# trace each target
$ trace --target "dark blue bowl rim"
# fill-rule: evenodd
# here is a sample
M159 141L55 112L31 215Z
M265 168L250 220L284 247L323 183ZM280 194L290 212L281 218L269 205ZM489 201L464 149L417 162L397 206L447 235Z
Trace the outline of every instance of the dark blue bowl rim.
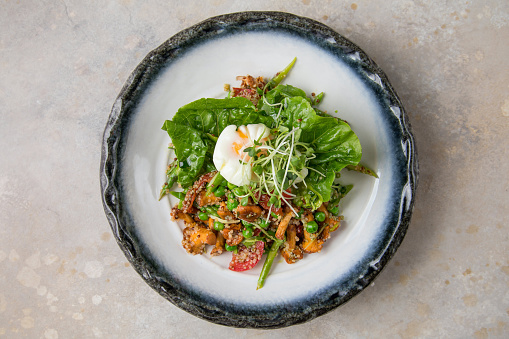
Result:
M213 17L184 30L173 36L147 55L131 74L123 87L114 104L104 131L100 170L101 194L105 212L115 238L128 260L149 286L175 305L200 318L222 325L246 328L280 328L308 321L328 312L345 303L359 293L373 281L392 257L403 240L409 225L414 204L418 175L417 155L414 141L407 115L398 97L384 72L356 45L325 25L311 19L282 12L240 12ZM385 98L389 107L399 110L394 116L398 123L398 134L404 147L404 164L402 164L406 185L402 188L399 215L394 216L393 234L388 239L376 265L367 267L361 278L352 282L345 291L345 286L337 286L338 291L325 300L321 300L312 306L285 308L284 306L262 311L254 309L245 311L233 310L212 305L210 301L179 287L178 282L160 273L160 268L143 254L137 243L138 239L130 230L134 226L128 224L132 221L123 205L119 175L121 146L124 128L134 112L137 104L150 82L167 63L169 59L176 58L194 45L208 39L216 38L227 30L231 32L239 31L262 30L281 29L314 42L327 42L327 47L341 54L357 54L363 73L377 76L377 83Z

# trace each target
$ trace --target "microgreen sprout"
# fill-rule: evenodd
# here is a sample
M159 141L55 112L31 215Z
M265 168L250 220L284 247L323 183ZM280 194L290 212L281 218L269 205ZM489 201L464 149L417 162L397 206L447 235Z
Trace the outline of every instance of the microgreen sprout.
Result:
M250 196L256 203L262 194L266 194L270 197L276 197L278 202L270 204L277 208L281 207L281 200L290 207L295 214L297 213L288 201L294 199L296 195L288 191L291 186L296 187L295 182L303 182L308 170L306 165L309 160L313 159L312 148L307 143L297 142L300 135L300 128L296 127L290 130L284 126L279 125L272 132L272 137L262 143L260 138L252 142L253 146L245 148L243 157L241 161L249 166L253 171L256 177L250 185L245 185L244 190L246 193L242 195L236 193L236 197L243 198ZM311 157L306 155L311 153Z

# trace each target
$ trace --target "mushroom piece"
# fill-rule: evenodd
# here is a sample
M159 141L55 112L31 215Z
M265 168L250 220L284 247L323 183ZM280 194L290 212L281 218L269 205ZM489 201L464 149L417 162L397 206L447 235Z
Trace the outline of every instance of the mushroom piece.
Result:
M286 213L283 218L280 222L278 226L276 234L275 233L276 238L283 240L284 236L287 228L290 221L294 215L294 214L289 208L284 212Z
M236 209L237 214L239 219L241 219L250 222L254 222L258 219L259 219L263 212L263 210L260 206L256 205L249 205L245 206L239 205Z
M190 187L186 194L186 195L182 204L182 211L187 212L185 213L190 213L193 207L193 203L198 195L203 189L208 182L214 177L217 172L218 171L214 171L203 175L194 183L192 187Z
M170 215L172 219L172 220L176 221L179 220L183 220L186 225L193 225L195 222L193 218L187 213L185 213L176 206L172 208Z
M224 202L221 202L220 205L219 210L218 208L217 212L220 218L227 220L234 220L235 218L234 214L229 210Z
M225 239L222 234L221 232L218 232L216 237L216 241L215 245L210 254L212 256L217 256L221 254L225 251Z
M183 237L182 244L185 250L189 253L194 255L203 253L206 245L214 245L216 242L216 237L215 233L211 230L207 228L194 224L195 225L186 227L183 231Z
M222 201L222 197L216 197L213 193L207 194L207 190L201 190L198 194L195 200L199 207L207 206L216 204Z
M304 230L304 239L302 243L302 248L305 253L315 253L320 252L323 246L324 241L318 237L317 233L313 234L309 233L305 228Z
M303 253L300 247L296 245L297 238L296 233L296 224L290 224L286 230L286 234L287 238L286 241L281 249L281 253L285 260L288 264L292 264L303 258Z
M235 246L241 243L244 238L241 231L236 229L230 228L225 228L221 231L226 243L230 246Z

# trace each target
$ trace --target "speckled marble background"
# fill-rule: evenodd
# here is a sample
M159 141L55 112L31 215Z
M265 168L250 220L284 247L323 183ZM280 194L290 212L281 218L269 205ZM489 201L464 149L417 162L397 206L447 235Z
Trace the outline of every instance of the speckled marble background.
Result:
M509 4L506 0L436 1L334 1L140 1L128 0L93 2L71 1L0 1L0 338L192 338L196 337L319 338L411 338L415 337L484 338L508 338L509 332ZM277 10L307 16L330 26L363 48L387 74L409 113L419 153L420 179L413 220L401 248L373 285L342 307L306 324L272 331L262 331L227 328L200 320L173 306L148 287L127 262L111 233L100 200L99 167L102 133L112 105L125 80L142 58L173 34L210 16L246 10Z

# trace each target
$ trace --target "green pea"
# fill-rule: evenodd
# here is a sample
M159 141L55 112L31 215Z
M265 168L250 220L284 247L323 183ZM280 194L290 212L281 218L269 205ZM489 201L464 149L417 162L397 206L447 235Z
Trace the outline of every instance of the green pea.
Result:
M215 221L213 225L213 226L216 231L220 231L224 229L224 224L218 221Z
M203 212L200 212L198 215L199 219L204 221L208 220L209 217L207 213Z
M227 208L230 210L234 210L238 205L238 201L235 199L229 199L227 203Z
M306 227L306 231L309 233L316 233L318 229L318 225L315 221L311 221L307 223Z
M259 226L264 229L265 229L269 226L269 222L265 219L261 219L259 223Z
M243 220L241 220L242 224L247 228L251 228L253 227L252 224L247 221Z
M241 187L237 187L231 190L235 193L236 196L241 196L245 194L244 189Z
M225 195L226 193L226 188L223 186L219 186L214 192L214 196L219 197L221 197Z
M316 212L314 215L315 220L319 222L323 222L325 220L326 216L324 212Z
M253 235L253 230L249 228L245 228L242 232L242 233L245 239L246 238L251 238Z
M228 251L232 252L237 250L237 246L235 245L236 246L231 246L227 244L225 244L225 249Z
M243 197L240 202L242 206L247 206L249 201L249 197L245 196L247 197Z
M339 207L337 206L333 206L335 207L329 208L329 210L333 215L337 215L339 212Z

